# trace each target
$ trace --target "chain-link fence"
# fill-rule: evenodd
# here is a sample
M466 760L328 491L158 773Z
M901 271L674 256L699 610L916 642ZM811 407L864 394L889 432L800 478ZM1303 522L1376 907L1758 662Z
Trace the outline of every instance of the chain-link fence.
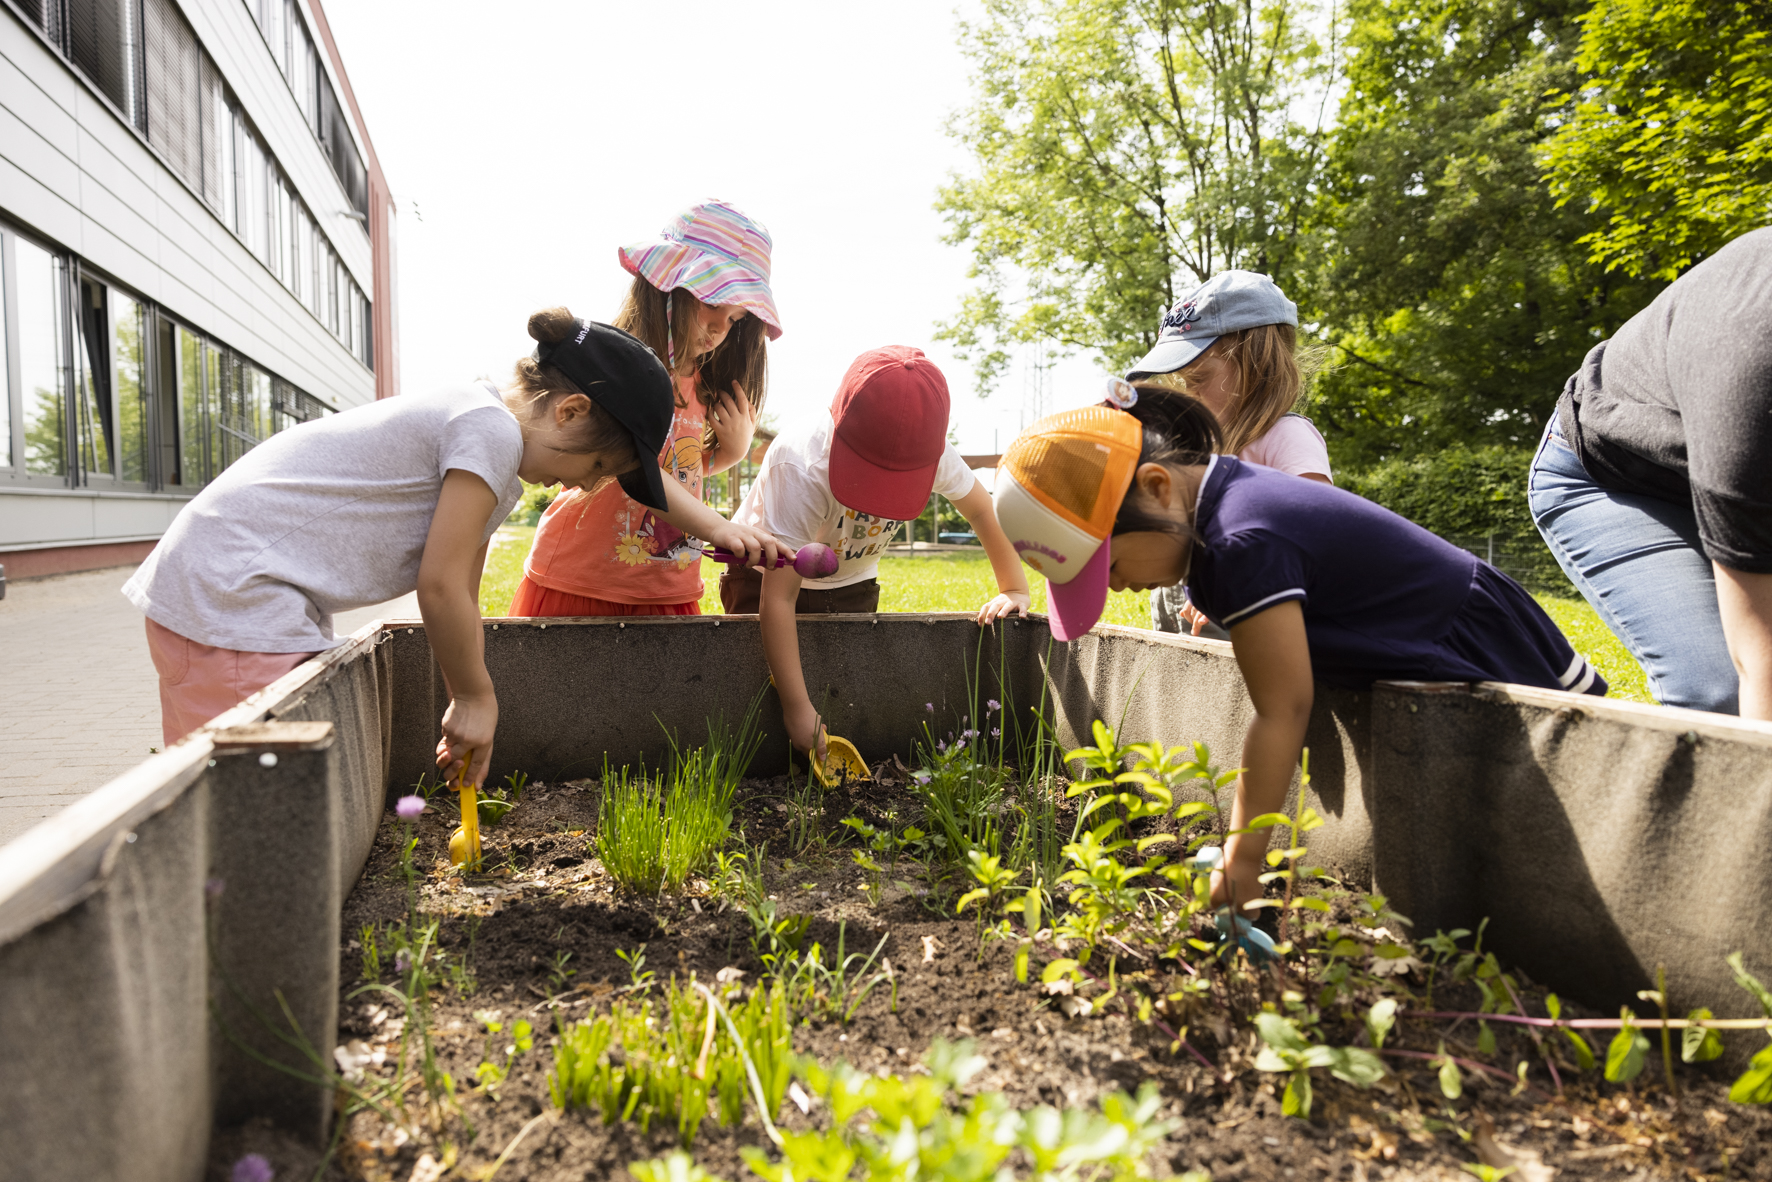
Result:
M1453 534L1441 535L1449 542L1471 553L1511 577L1530 591L1572 596L1577 594L1539 534L1533 531L1519 533Z

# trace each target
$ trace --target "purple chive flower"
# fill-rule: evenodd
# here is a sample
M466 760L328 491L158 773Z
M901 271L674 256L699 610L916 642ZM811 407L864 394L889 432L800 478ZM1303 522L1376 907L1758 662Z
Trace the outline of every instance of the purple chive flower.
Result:
M987 702L988 713L993 713L1001 709L1001 703L995 699L989 699Z
M275 1172L268 1160L261 1154L249 1153L237 1161L233 1166L230 1173L230 1182L273 1182Z
M913 774L913 779L920 784L928 784L932 778L930 773L926 771L919 771Z
M933 713L934 711L934 707L932 702L926 702L926 712Z
M993 728L991 732L991 738L999 738L1001 735L1001 728Z
M405 949L399 949L396 954L394 960L395 972L404 973L410 970L412 963L412 958L409 951Z
M397 802L395 811L400 819L404 821L413 821L427 808L424 799L417 795L408 795L400 798Z
M221 896L225 888L225 881L218 877L211 877L205 880L204 889L206 897L213 901Z

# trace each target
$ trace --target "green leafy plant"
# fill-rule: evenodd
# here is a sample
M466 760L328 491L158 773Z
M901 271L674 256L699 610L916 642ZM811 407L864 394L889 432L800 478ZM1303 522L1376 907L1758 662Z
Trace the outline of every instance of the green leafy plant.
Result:
M1026 1154L1033 1179L1100 1178L1130 1179L1142 1175L1145 1157L1175 1126L1156 1117L1162 1102L1154 1084L1145 1084L1135 1097L1118 1092L1103 1098L1100 1110L1013 1109L999 1092L961 1098L954 1093L985 1067L970 1041L953 1045L937 1039L924 1059L927 1073L905 1077L866 1075L841 1062L829 1069L803 1058L795 1071L823 1102L818 1111L829 1119L823 1127L776 1133L777 1158L752 1145L739 1150L753 1173L767 1182L812 1179L847 1179L857 1171L875 1182L911 1182L915 1179L992 1179L1017 1149Z
M1332 1047L1310 1042L1300 1030L1296 1022L1269 1010L1255 1015L1255 1025L1263 1043L1255 1062L1255 1069L1266 1072L1285 1072L1289 1077L1282 1098L1283 1114L1309 1119L1313 1099L1310 1074L1313 1069L1327 1069L1335 1078L1367 1088L1385 1075L1382 1063L1373 1052L1354 1047Z

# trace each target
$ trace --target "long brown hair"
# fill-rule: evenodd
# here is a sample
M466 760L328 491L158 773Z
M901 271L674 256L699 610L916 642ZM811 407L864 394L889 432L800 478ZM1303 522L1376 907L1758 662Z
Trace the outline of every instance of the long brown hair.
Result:
M557 367L537 362L534 357L523 357L516 362L512 385L503 392L504 403L523 424L542 418L561 397L584 392ZM592 398L587 413L566 438L574 454L614 453L611 457L617 469L637 463L638 455L633 435ZM530 337L538 342L553 344L564 340L573 330L576 321L567 308L555 307L532 313L527 326Z
M1238 377L1234 396L1225 408L1221 424L1223 453L1235 456L1271 431L1285 415L1295 409L1321 362L1321 350L1309 345L1300 347L1293 325L1271 324L1225 333L1207 350L1207 354L1226 358L1236 369ZM1172 373L1148 375L1139 382L1162 386L1194 395L1200 382L1200 370L1193 364Z
M694 323L703 303L686 288L678 287L666 295L641 276L636 276L612 325L635 336L653 350L662 361L674 355L678 366L673 379L690 364L696 377L696 396L704 407L710 406L736 382L743 387L755 412L760 416L766 395L767 370L766 325L751 312L733 325L720 345L708 354L692 358L690 352ZM711 424L702 437L704 449L713 447ZM666 311L667 298L670 302L669 317Z

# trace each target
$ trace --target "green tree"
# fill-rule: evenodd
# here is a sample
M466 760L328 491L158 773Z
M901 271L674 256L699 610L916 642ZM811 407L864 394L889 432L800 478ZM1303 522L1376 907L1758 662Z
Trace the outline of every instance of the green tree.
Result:
M1567 111L1566 94L1576 82L1577 0L1353 0L1347 84L1313 222L1312 268L1297 297L1305 320L1338 349L1336 366L1319 381L1312 406L1339 468L1433 451L1454 443L1527 447L1585 353L1649 300L1660 285L1604 272L1576 242L1598 224L1587 211L1555 202L1534 155Z
M1592 208L1606 223L1581 237L1595 261L1628 273L1670 279L1740 234L1772 222L1772 7L1763 0L1598 0L1582 19L1583 33L1577 63L1585 76L1571 117L1543 147L1553 192L1563 201Z
M1312 12L1305 0L983 0L983 17L961 26L961 47L975 65L975 100L955 117L948 130L972 151L976 174L952 179L938 195L952 242L971 247L978 284L939 334L974 363L982 392L988 392L1018 344L1041 341L1063 350L1091 349L1116 369L1150 348L1162 310L1187 286L1229 266L1261 270L1285 283L1321 156L1326 77L1333 60L1306 24Z

